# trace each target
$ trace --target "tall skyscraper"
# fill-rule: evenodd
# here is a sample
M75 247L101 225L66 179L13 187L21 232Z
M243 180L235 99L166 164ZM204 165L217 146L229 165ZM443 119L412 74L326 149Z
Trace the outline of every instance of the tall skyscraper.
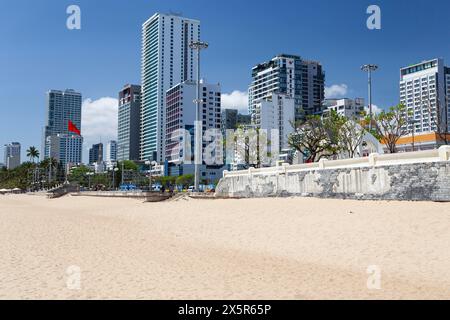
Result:
M200 21L186 18L175 15L156 13L142 25L142 91L140 156L141 160L150 160L163 161L165 153L165 135L166 103L166 91L177 84L196 77L197 63L197 58L189 44L200 39Z
M408 119L408 131L417 134L435 132L450 132L450 68L445 66L443 59L435 59L426 61L400 69L400 102L406 106L408 114L404 114Z
M273 58L272 60L256 66L252 69L252 83L249 88L249 113L253 115L258 101L262 99L270 99L273 93L278 94L283 94L294 99L296 111L296 119L301 119L306 115L319 114L322 110L322 102L324 99L325 79L325 75L321 65L319 62L303 60L300 56L282 54Z
M107 143L106 148L105 161L109 164L110 164L117 161L117 142L113 140L112 140Z
M117 160L140 160L140 137L141 115L141 86L137 85L125 85L123 89L119 93L118 122L118 131Z
M103 161L103 143L93 144L89 151L89 164L102 163Z
M5 167L9 170L11 170L21 165L21 147L20 143L16 142L12 142L12 143L5 145L4 156L4 163Z
M43 146L45 158L52 157L66 165L67 164L78 164L82 162L82 150L83 138L73 131L73 125L76 129L81 130L81 117L82 95L74 90L68 89L64 91L56 90L50 90L47 94L47 114L46 125L44 129L44 141ZM70 127L69 123L73 124Z

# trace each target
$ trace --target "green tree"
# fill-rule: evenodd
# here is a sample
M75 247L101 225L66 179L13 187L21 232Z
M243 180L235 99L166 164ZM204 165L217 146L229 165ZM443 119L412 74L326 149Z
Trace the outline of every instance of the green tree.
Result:
M338 129L338 143L340 151L348 158L353 158L357 155L357 151L363 142L364 137L367 131L366 130L358 118L350 119L344 116L338 116L336 120L338 123L336 124Z
M195 177L191 174L186 174L188 175L183 175L176 178L176 185L179 185L183 187L183 188L187 188L192 185L194 184Z
M88 181L89 181L87 174L88 172L92 172L92 170L86 166L82 165L80 166L71 168L71 169L68 176L68 181L71 183L77 184L84 187L87 187L89 183Z
M39 152L36 147L32 146L26 151L27 153L27 157L31 160L29 161L35 163L35 158L39 158L40 153Z
M30 186L31 182L29 178L29 173L34 170L34 166L31 162L26 162L15 168L16 169L8 170L4 169L0 170L0 188L4 188L9 189L19 188L23 190L27 190Z
M318 162L320 159L336 155L340 151L339 142L339 130L342 123L336 112L331 112L329 116L325 118L316 115L306 117L306 119L295 122L293 125L295 132L288 137L288 142L291 147L301 153L307 162Z
M391 107L388 111L383 111L375 116L373 121L374 125L373 130L373 134L378 138L380 142L384 143L387 147L390 153L397 153L397 143L400 138L409 134L407 126L408 122L408 117L411 115L403 104L399 104L399 105Z

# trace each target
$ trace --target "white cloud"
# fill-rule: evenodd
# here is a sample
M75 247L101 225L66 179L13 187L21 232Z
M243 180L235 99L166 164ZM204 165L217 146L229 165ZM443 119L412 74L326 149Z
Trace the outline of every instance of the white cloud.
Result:
M85 159L87 153L85 150L89 149L93 143L103 142L105 146L109 140L117 140L118 108L118 100L115 98L107 97L103 97L97 100L93 100L89 98L83 101L82 108L82 126L81 131L84 138L84 147L85 149L83 153Z
M249 93L236 90L229 94L223 93L221 96L221 100L222 108L226 108L237 109L242 113L248 113L248 94Z
M337 85L336 84L325 88L325 96L327 99L330 98L335 98L344 97L348 92L348 86L345 84L343 84Z
M372 104L372 110L373 114L378 114L382 112L384 110L376 105ZM365 109L368 114L369 112L369 108L368 105Z

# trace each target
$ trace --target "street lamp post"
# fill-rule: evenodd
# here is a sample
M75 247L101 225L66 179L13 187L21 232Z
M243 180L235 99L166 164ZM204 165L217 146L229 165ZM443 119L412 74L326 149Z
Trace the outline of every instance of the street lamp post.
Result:
M149 160L144 163L149 166L149 190L151 193L152 189L152 168L157 165L157 162L155 161L151 161Z
M197 51L197 87L196 98L193 103L196 103L196 118L194 128L195 126L195 153L194 157L195 175L195 191L199 191L200 170L200 166L202 163L202 123L200 120L200 105L203 99L200 98L201 93L200 92L200 51L203 49L207 49L209 45L205 42L197 41L192 43L188 46L192 49Z
M372 127L373 111L372 106L372 72L376 71L378 68L378 66L373 64L366 64L368 65L363 65L360 70L367 72L368 74L368 85L369 105L369 120L370 118L369 127L370 132L372 129Z
M121 164L121 170L122 168L121 173L121 183L123 186L124 182L124 161L122 161Z
M91 188L91 176L95 175L94 174L93 172L89 172L87 173L86 173L88 177L89 181L88 189L90 190Z
M115 184L115 173L118 172L119 168L116 167L116 163L113 164L112 175L113 181L112 186L114 191L116 189Z

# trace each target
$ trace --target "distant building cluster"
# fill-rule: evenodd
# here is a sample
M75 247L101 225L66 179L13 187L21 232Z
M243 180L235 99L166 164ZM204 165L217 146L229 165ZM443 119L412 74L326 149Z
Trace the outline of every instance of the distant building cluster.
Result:
M200 100L196 102L198 56L190 44L200 40L201 30L200 21L170 14L156 13L142 25L141 84L127 84L118 92L118 122L117 141L108 141L104 149L103 143L94 144L89 151L89 164L99 171L114 168L117 161L127 160L157 163L159 173L176 176L191 173L194 169L192 163L195 148L194 133L197 103L203 134L212 130L222 137L226 136L227 131L239 128L270 130L279 130L279 151L289 150L288 137L294 130L292 124L313 115L326 116L333 112L350 119L359 120L367 107L364 98L325 98L325 72L321 63L290 54L279 54L267 61L257 64L250 70L252 79L248 89L248 114L239 113L238 108L222 109L221 84L201 80L199 96ZM416 137L418 149L436 148L440 145L436 132L450 132L450 68L445 65L443 59L433 59L400 69L400 102L406 106L407 130ZM82 163L81 104L83 95L73 90L50 90L47 94L47 118L44 130L43 153L46 158L51 157L66 165L76 165ZM12 143L5 146L4 167L13 168L20 164L20 144ZM201 166L202 178L212 181L220 177L224 166L204 162ZM409 151L411 137L406 137L401 140L400 150ZM205 150L208 144L204 143L201 149Z

